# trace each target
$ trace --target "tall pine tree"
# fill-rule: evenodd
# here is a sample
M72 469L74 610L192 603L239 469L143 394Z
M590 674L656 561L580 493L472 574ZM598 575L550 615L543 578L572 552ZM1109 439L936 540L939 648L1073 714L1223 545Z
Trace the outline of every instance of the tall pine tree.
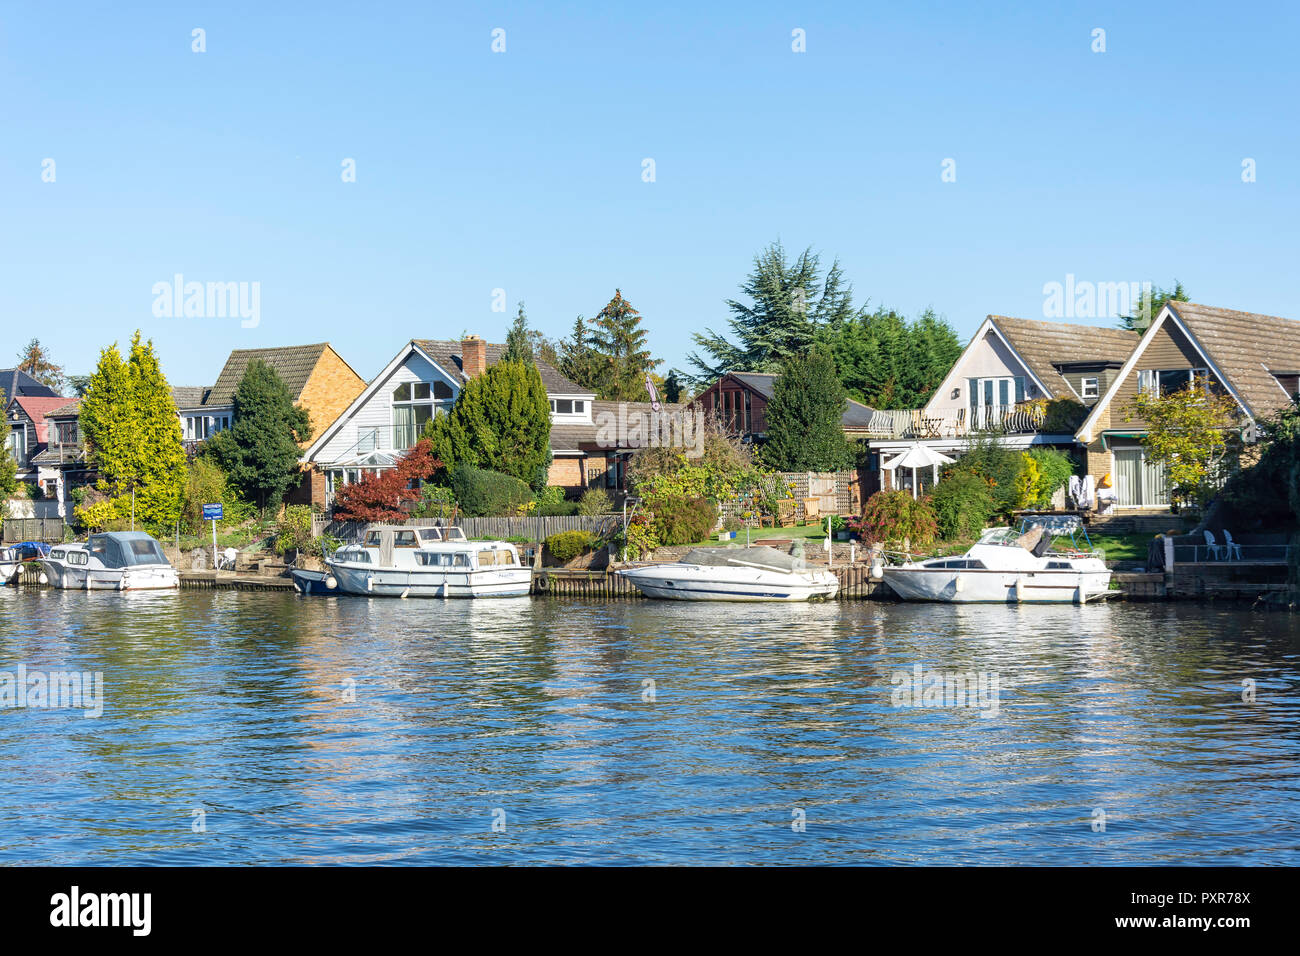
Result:
M649 397L645 382L646 375L659 363L646 346L648 332L641 326L642 316L621 294L617 288L615 295L594 318L591 345L597 354L598 368L596 390L600 398L611 401L647 401Z
M533 343L529 333L523 301L520 301L517 314L507 335L503 360L527 363L535 362Z
M231 428L218 433L206 442L205 451L222 469L243 498L265 510L278 510L285 496L301 479L299 462L300 444L311 437L312 430L308 412L300 406L295 406L286 384L275 369L259 358L249 363L233 397L233 419Z
M836 374L835 364L828 352L815 348L807 354L789 357L782 365L779 378L774 382L772 398L766 407L767 439L760 452L763 462L777 471L836 471L849 467L853 461L853 451L843 432L842 416L846 406L846 391Z
M753 270L740 288L750 301L727 300L731 316L728 323L735 342L710 329L692 336L707 358L695 351L686 357L700 372L693 378L697 384L710 383L726 371L775 371L785 359L809 350L820 327L836 328L857 314L852 304L852 291L836 261L823 275L819 256L809 247L791 261L779 240L755 255Z

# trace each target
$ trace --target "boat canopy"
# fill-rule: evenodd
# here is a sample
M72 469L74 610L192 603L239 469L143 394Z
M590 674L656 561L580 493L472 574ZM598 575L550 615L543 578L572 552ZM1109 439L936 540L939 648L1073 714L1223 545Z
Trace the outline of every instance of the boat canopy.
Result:
M88 540L87 551L100 561L104 568L123 568L142 565L164 564L168 563L157 541L144 532L109 532L91 535Z
M778 571L806 570L805 558L788 554L771 547L761 546L731 548L697 548L690 551L682 558L682 563L706 566L755 565Z

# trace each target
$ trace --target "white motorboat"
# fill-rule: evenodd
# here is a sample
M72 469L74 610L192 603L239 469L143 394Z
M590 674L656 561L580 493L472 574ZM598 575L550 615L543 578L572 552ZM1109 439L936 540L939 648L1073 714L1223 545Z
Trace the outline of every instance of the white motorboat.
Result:
M0 585L8 584L16 579L22 562L18 549L14 547L0 548Z
M172 589L179 587L179 575L167 560L157 540L142 532L110 532L90 535L86 543L57 545L39 563L50 584L56 588L91 590L139 590Z
M809 568L802 556L788 554L770 547L756 546L740 548L697 548L687 553L680 562L650 565L620 569L616 573L633 583L646 597L679 600L762 601L805 601L815 598L831 598L838 592L839 579L828 570Z
M1100 553L1092 549L1079 520L1071 515L1027 519L1021 529L995 528L986 530L975 545L963 555L904 562L897 565L873 564L872 575L883 579L900 599L957 603L1082 603L1108 596L1111 574ZM1075 539L1081 531L1085 541L1081 546ZM1059 539L1068 538L1068 543L1062 544Z
M361 542L340 548L325 561L329 571L324 581L325 588L355 595L405 597L504 597L528 595L531 587L532 569L521 565L515 546L502 541L470 542L459 527L419 527L377 525L368 527Z

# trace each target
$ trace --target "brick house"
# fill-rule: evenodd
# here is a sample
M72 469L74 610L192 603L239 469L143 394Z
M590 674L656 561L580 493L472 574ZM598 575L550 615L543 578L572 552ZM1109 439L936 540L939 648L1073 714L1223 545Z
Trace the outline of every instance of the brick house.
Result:
M772 397L778 374L749 372L729 372L694 397L688 405L703 409L706 414L715 414L728 433L746 442L762 441L766 432L766 408ZM861 438L866 436L873 409L849 398L842 419L845 435L852 438Z

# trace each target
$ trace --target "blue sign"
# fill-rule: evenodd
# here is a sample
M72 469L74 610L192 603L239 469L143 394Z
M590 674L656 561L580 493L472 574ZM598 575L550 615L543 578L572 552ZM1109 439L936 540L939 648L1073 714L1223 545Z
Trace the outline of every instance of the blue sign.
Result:
M202 507L202 520L220 520L223 516L223 507L221 503L215 504L204 504Z

